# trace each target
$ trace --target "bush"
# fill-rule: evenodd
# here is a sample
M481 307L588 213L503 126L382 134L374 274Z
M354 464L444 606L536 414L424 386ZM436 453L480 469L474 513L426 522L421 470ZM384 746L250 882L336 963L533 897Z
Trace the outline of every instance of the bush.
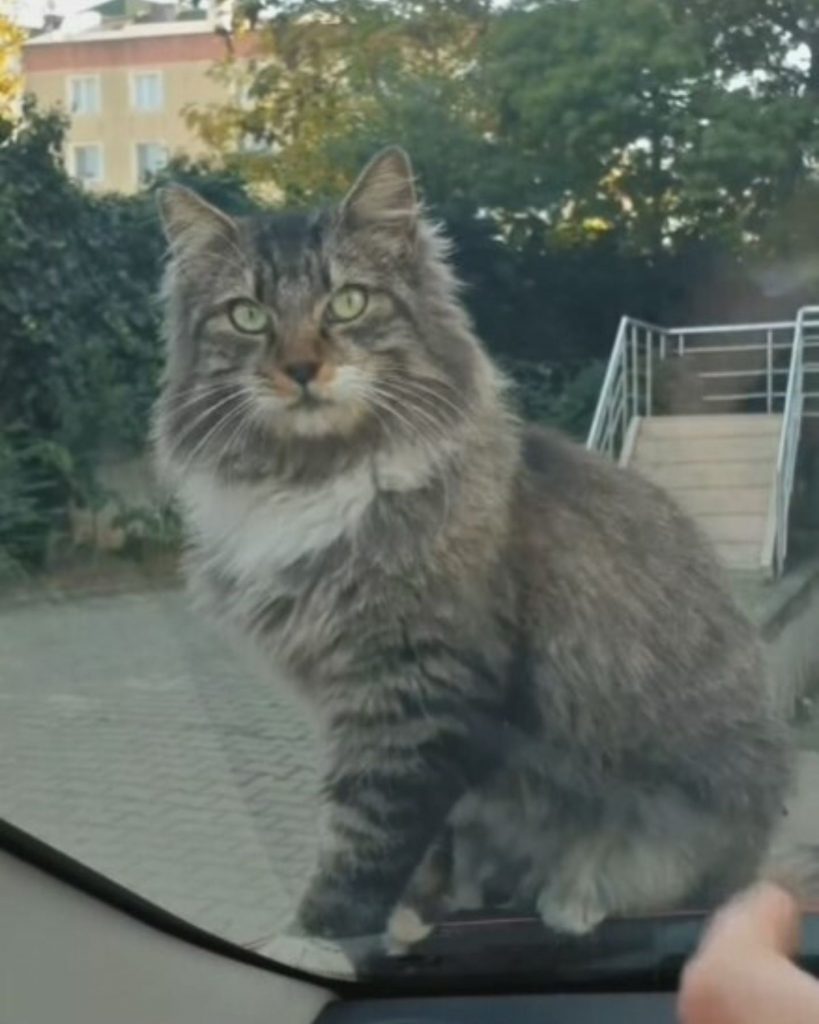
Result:
M23 574L25 563L29 561L32 551L38 551L44 543L43 538L49 527L48 517L42 512L35 487L25 468L26 452L24 446L14 446L6 435L0 434L0 583Z
M60 157L65 124L57 114L41 114L28 102L20 126L0 122L0 372L0 435L5 475L16 481L0 517L0 535L4 548L27 565L43 563L50 529L60 524L71 500L83 505L93 498L94 468L102 448L132 450L143 445L161 357L153 297L162 248L157 220L148 197L97 197L81 191L66 176Z
M573 436L577 441L584 441L591 423L605 372L605 362L595 361L583 366L572 368L507 359L505 366L516 383L521 410L527 419L557 428Z

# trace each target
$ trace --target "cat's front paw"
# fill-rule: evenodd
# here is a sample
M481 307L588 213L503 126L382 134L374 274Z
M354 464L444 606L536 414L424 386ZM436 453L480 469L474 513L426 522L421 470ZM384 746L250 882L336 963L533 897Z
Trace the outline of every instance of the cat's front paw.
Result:
M393 956L399 956L408 953L413 947L426 939L433 930L434 926L422 919L417 910L410 906L400 903L395 909L390 917L387 927L386 941L388 953Z
M594 892L559 893L547 886L541 892L537 901L537 909L542 921L550 930L563 934L578 936L587 935L596 929L606 917L607 913Z

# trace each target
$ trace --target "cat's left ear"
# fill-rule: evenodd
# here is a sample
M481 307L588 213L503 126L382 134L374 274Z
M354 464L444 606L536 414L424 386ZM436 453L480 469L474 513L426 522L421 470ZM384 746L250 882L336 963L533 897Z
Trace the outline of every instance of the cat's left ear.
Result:
M160 189L158 196L158 204L163 228L173 254L192 248L204 247L209 243L221 240L235 241L237 236L235 222L192 190L177 184L173 184Z
M344 223L352 229L371 229L388 232L397 240L408 242L414 240L419 216L419 205L413 181L413 171L408 155L401 147L394 146L381 151L365 168L342 203L341 210Z

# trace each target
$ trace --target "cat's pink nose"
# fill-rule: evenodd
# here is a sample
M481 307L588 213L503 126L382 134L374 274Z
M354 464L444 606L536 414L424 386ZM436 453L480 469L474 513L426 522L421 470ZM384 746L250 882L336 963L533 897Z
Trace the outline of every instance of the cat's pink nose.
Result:
M283 366L284 372L294 381L302 387L306 387L317 375L321 364L316 361L300 361L287 364Z

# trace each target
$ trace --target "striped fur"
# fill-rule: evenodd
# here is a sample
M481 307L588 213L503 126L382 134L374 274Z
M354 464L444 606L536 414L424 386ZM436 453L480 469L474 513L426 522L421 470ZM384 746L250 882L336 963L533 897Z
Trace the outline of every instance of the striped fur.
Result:
M168 365L155 419L159 462L182 503L190 537L188 569L195 596L215 617L254 639L266 658L306 696L323 729L326 759L324 841L319 865L299 910L300 927L325 936L381 932L391 914L398 929L422 935L417 913L396 909L403 901L432 916L465 906L538 909L547 923L562 931L585 932L606 916L675 906L725 893L753 877L780 812L791 769L785 729L768 697L755 638L727 595L711 550L666 496L643 480L602 462L558 437L521 426L510 409L503 380L470 330L439 234L419 215L406 157L392 149L372 163L341 207L312 214L229 220L187 192L171 191L161 200L172 251L166 286ZM259 337L240 336L224 314L227 300L254 298L270 312L270 327ZM348 283L369 289L366 314L346 325L327 318L329 296ZM304 396L286 381L286 366L307 359L321 369Z

